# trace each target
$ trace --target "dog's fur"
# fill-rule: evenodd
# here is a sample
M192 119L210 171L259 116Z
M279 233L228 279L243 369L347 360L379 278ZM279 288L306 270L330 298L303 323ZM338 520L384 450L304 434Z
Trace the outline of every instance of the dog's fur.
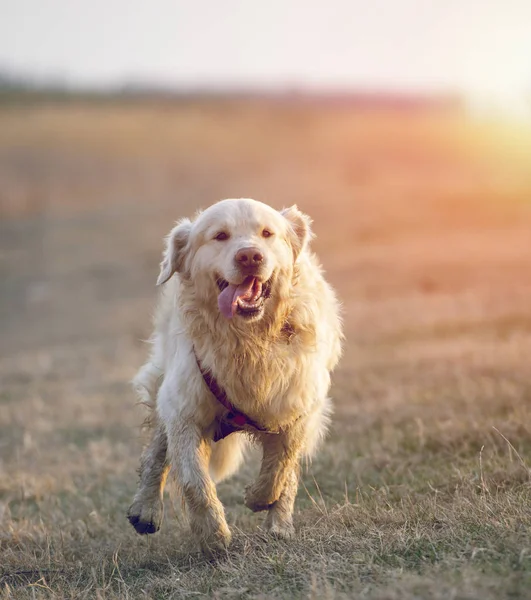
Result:
M263 452L262 466L256 482L246 488L245 503L252 511L267 510L266 529L284 538L293 535L292 513L297 490L300 457L311 455L327 429L331 407L328 395L331 371L340 358L342 333L337 300L330 286L325 281L315 255L309 250L311 220L294 206L279 212L253 199L224 200L197 214L193 221L183 218L168 235L158 283L165 284L157 307L151 355L134 380L135 389L151 410L152 438L141 459L139 487L127 516L139 533L153 533L161 526L163 489L170 466L183 493L191 527L203 549L212 550L228 545L231 536L214 483L234 473L240 465L249 437L262 444ZM235 314L228 319L218 309L219 279L238 285L246 278L235 256L240 249L249 247L260 252L264 259L252 273L261 281L270 283L270 296L262 302L263 308L258 315ZM264 427L281 433L235 433L215 443L212 439L216 424L226 410L205 385L195 356L223 387L233 406Z

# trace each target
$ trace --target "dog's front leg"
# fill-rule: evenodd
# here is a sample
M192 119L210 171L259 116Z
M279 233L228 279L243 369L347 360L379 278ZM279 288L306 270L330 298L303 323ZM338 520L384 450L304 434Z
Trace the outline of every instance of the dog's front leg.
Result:
M302 440L301 431L299 427L277 434L264 434L262 438L263 455L260 473L256 481L245 489L245 505L255 512L270 509L274 503L278 501L293 473L298 473L298 464Z
M294 505L298 489L299 477L299 465L288 474L284 488L278 500L269 508L266 520L264 526L267 531L278 537L289 539L294 535L293 516Z
M167 445L166 432L158 418L153 429L151 439L142 454L139 472L140 478L138 488L132 504L129 509L127 515L130 522L139 534L152 534L160 529L163 515L163 494L169 466L167 458Z
M209 474L209 464L211 449L210 439L204 437L201 428L191 421L183 421L176 417L167 426L168 446L171 463L174 469L178 484L185 499L192 531L195 535L203 551L210 552L225 548L230 543L231 534L226 521L223 507L217 496L215 485Z

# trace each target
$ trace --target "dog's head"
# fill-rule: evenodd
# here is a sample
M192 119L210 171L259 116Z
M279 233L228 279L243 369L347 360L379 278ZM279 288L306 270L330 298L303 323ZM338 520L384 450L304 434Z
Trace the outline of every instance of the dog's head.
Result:
M195 288L195 292L207 301L217 302L217 307L224 317L253 321L262 318L267 308L268 299L281 293L281 288L292 280L295 264L304 251L311 236L310 219L294 206L279 212L265 204L250 199L222 200L197 215L194 220L182 219L169 234L157 284L163 284L177 272Z

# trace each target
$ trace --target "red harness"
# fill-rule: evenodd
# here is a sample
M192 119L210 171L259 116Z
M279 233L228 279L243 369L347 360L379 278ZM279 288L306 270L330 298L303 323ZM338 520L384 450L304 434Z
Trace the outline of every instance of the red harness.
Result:
M196 354L196 361L204 381L210 391L213 395L223 406L228 411L223 417L218 420L218 426L214 434L214 441L216 442L237 431L252 430L272 434L279 433L276 431L272 431L262 427L242 412L236 409L229 400L225 391L218 383L210 371L204 369Z

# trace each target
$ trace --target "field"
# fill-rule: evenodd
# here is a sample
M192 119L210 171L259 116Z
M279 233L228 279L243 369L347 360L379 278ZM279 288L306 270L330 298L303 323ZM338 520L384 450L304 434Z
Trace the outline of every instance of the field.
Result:
M202 100L159 103L70 103L0 108L0 598L285 598L472 599L531 598L531 127L474 121L441 111L372 108L311 102ZM218 487L235 539L226 555L210 561L195 552L175 499L168 493L163 531L153 537L138 537L124 518L136 484L143 414L128 384L145 357L163 237L175 219L224 197L250 196L280 207L296 203L314 218L315 247L343 303L346 336L345 355L334 377L335 416L327 441L314 461L305 468L296 507L297 536L291 543L269 539L260 532L262 517L243 508L243 489L258 465L254 455L239 475Z

